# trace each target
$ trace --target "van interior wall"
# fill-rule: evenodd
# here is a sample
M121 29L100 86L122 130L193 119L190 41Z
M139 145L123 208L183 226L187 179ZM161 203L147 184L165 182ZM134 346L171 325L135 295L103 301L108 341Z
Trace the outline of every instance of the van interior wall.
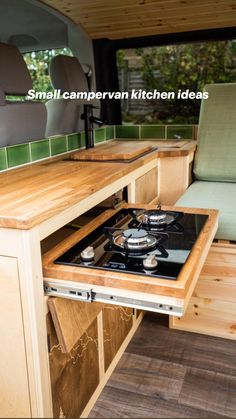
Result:
M76 24L59 12L44 4L38 0L7 0L1 0L0 5L0 41L12 44L18 47L22 53L27 52L65 47L69 47L75 56L77 56L82 64L86 64L91 67L94 75L94 69L93 48L92 41L82 28ZM95 88L95 76L92 87Z

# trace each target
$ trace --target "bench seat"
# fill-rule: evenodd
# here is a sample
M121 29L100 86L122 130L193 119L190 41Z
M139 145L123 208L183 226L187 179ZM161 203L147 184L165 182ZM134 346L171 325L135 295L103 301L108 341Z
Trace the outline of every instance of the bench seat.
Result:
M195 181L185 192L175 205L180 206L194 208L210 208L219 210L219 226L215 237L219 239L236 241L236 183L222 182Z

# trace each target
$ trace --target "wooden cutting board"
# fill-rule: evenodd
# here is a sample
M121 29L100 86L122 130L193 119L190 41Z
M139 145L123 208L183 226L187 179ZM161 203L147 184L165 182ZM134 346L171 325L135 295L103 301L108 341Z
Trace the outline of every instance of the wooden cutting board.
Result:
M133 140L131 141L113 141L91 149L79 151L71 154L71 160L102 161L131 160L140 156L152 150L153 146L149 144L141 143L138 141Z

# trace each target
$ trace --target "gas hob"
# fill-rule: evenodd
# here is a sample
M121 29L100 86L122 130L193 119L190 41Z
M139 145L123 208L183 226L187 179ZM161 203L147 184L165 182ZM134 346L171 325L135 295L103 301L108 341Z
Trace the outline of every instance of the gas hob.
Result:
M172 211L164 211L160 207L151 210L136 208L123 208L109 217L96 228L53 262L59 264L113 272L126 273L153 278L156 277L175 281L188 258L191 251L208 217L206 214L197 214Z

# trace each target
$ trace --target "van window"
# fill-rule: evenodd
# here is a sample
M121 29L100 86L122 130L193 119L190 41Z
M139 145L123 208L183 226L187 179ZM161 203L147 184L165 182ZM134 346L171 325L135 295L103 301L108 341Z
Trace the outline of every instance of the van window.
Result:
M117 62L120 90L132 92L132 89L150 91L157 89L157 91L170 92L186 91L188 89L192 92L202 91L205 84L210 83L222 83L235 82L236 76L236 40L223 41L205 42L178 45L119 50L117 53ZM175 94L175 99L152 99L150 100L140 99L131 100L129 95L129 99L122 102L122 123L135 124L143 123L148 124L164 123L171 124L194 124L198 122L199 112L201 100L197 99L177 99Z
M60 49L55 49L33 52L24 54L24 58L26 62L28 68L30 72L33 83L33 89L37 91L48 92L53 90L50 80L49 71L49 66L51 59L57 55L67 55L72 56L73 54L69 48L64 48Z

